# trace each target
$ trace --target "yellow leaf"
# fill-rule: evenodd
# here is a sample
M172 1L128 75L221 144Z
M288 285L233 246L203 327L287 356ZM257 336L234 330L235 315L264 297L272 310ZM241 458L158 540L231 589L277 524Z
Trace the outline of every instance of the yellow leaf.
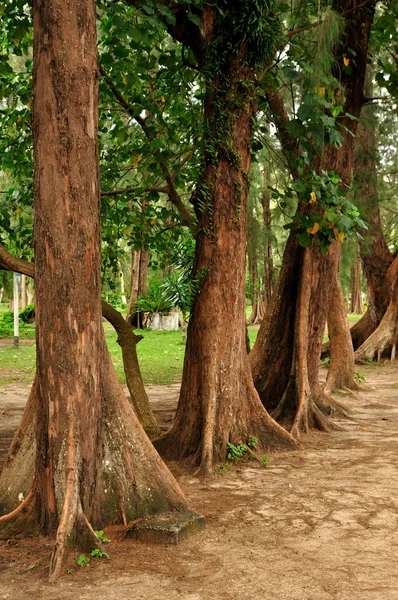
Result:
M158 107L161 113L163 111L165 103L166 103L165 97L162 95L160 99L157 104Z
M138 155L132 157L130 161L131 165L135 167L136 166L138 165L142 158L142 154L138 154Z
M122 80L125 85L127 84L127 81L126 76L123 76Z
M343 242L346 236L345 233L341 232L339 232L335 229L334 231L335 235L337 241L341 243Z
M345 66L348 67L350 63L350 59L345 57L344 56L343 61Z
M18 207L15 212L17 218L19 218L20 217L21 209Z
M317 199L316 196L315 192L313 190L310 195L310 198L309 203L315 203Z
M126 235L129 235L131 232L132 228L133 227L129 226L123 229L123 233Z
M316 234L320 227L319 223L317 221L312 228L307 228L307 232L314 235Z
M321 88L316 88L316 90L319 96L321 97L325 96L326 89L324 88L326 87L319 87Z
M153 218L152 216L151 223L153 225L156 223L157 219L157 218L155 215Z

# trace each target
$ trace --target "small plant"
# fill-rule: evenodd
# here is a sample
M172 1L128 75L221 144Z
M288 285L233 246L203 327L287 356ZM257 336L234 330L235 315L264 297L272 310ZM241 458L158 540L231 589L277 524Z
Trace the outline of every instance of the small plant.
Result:
M221 476L225 475L228 471L230 471L232 464L227 462L227 463L217 466L213 468L213 472L215 475L219 475Z
M97 548L97 549L92 550L90 554L91 557L102 558L109 558L109 555L104 551Z
M76 571L72 568L70 568L66 570L67 574L72 574Z
M77 565L81 568L88 567L90 566L90 558L84 554L81 554L75 561Z
M110 539L106 538L103 530L98 530L94 532L99 539L100 539L101 543L105 544L110 542Z
M248 447L244 444L234 445L228 441L227 446L227 458L228 460L237 461L241 459L248 450Z
M261 462L263 467L267 467L269 463L270 459L270 456L268 454L264 454L261 458Z
M361 383L365 381L365 379L366 379L364 374L360 372L355 372L354 377L355 381L358 381L356 382Z
M254 450L256 450L256 449L258 445L258 440L256 436L249 436L247 439L246 443L248 447Z

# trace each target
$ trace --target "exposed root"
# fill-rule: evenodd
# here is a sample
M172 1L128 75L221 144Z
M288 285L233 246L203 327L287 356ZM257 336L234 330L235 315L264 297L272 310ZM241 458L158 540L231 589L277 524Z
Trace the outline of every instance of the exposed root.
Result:
M36 485L34 484L31 491L26 498L16 509L9 513L0 517L0 539L7 539L8 537L24 533L28 530L30 532L38 527L37 508Z
M75 503L71 502L67 508L63 513L60 524L57 531L56 539L50 562L49 581L54 582L59 577L66 553L72 547L77 547L81 548L83 552L90 552L95 548L101 549L101 542L83 513L79 504L78 514L74 515L70 510Z

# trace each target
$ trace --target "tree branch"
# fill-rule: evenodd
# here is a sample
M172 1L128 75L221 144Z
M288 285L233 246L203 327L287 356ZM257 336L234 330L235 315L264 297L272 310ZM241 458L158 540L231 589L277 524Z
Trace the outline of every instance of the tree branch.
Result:
M288 162L291 171L294 176L296 173L296 169L293 162L298 158L300 150L299 142L290 134L286 126L289 122L289 118L282 96L279 91L273 90L269 84L266 91L266 95L271 112L274 118L276 128L278 132L278 136L283 150Z
M156 192L161 193L168 194L168 187L164 186L148 186L144 188L138 186L132 187L120 188L108 191L104 191L100 193L101 197L110 197L124 194L128 194L136 192Z
M398 209L395 209L386 205L382 203L379 203L379 206L388 211L394 214L397 214L398 216Z
M185 206L174 184L173 178L169 171L165 162L160 160L160 167L167 184L166 192L171 203L176 207L180 214L183 222L190 230L196 236L196 227L192 215ZM119 104L125 108L128 113L140 124L147 139L150 139L149 129L146 120L141 117L136 115L136 111L134 109L125 99L107 75L102 66L100 66L100 71ZM159 157L160 153L158 148L155 154Z
M34 279L34 263L26 260L13 257L0 242L0 269L8 271L21 273ZM102 313L103 315L114 327L117 331L117 325L120 326L121 321L126 322L121 314L109 304L105 301L101 299Z

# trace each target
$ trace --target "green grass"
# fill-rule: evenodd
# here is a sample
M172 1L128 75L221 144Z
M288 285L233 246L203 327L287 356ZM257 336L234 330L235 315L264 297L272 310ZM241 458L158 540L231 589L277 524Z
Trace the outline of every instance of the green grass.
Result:
M165 385L181 381L185 346L185 342L182 341L182 335L181 331L171 332L145 330L142 332L136 331L136 334L140 334L145 337L137 344L137 350L138 358L144 383L149 383L161 385ZM113 331L106 328L106 340L119 378L121 382L125 383L125 379L120 346L116 343L116 335Z
M149 383L161 385L165 385L181 381L185 347L181 331L173 332L164 332L145 330L136 333L141 333L144 337L137 346L137 352L144 383ZM5 385L15 381L23 383L28 383L32 381L34 376L36 347L32 344L28 346L22 346L18 349L11 347L0 347L0 368L5 370L3 377L0 377L0 385ZM125 384L125 379L120 346L116 343L116 334L113 329L108 323L104 323L106 340L120 381ZM255 342L258 332L258 328L249 328L248 330L251 348ZM356 322L362 315L348 315L349 322Z

